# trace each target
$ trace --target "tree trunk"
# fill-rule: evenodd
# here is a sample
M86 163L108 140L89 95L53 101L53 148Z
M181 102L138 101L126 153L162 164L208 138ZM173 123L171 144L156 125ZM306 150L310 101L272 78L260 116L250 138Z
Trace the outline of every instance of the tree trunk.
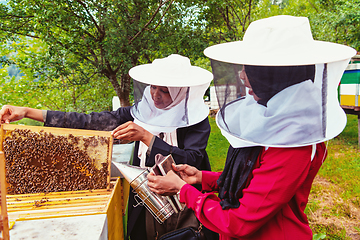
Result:
M118 83L116 74L113 74L109 76L109 79L120 101L120 105L123 107L128 106L130 106L129 98L130 88L130 78L128 74L122 74L121 77L121 85ZM124 75L127 75L128 78L124 77Z
M129 74L122 74L121 77L121 81L120 94L122 97L119 96L121 106L125 107L126 106L130 106L130 102L129 98L131 86L131 76L130 78Z

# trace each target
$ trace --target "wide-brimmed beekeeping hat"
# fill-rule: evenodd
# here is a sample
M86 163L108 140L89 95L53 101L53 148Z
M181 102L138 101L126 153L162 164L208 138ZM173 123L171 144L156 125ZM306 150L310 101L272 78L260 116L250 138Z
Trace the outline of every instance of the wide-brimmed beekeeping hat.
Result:
M136 66L130 69L129 74L134 80L148 84L161 86L180 87L185 87L196 86L205 84L210 83L213 78L212 73L202 68L196 66L192 66L189 58L182 56L178 54L172 54L167 57L163 58L155 59L152 63Z
M342 75L350 59L356 52L353 48L335 43L314 40L311 31L309 21L306 17L299 17L280 15L259 20L252 22L246 31L242 41L238 41L213 45L204 50L204 54L210 58L214 77L217 97L220 108L216 118L217 123L223 134L233 147L241 147L259 145L265 146L286 147L309 145L325 141L334 137L342 131L346 124L346 116L339 104L337 97L337 88ZM243 75L247 77L254 93L267 97L259 100L248 94Z
M143 127L154 134L161 132L170 132L177 128L190 126L198 123L206 118L209 113L209 108L204 102L204 94L213 78L212 72L196 66L192 66L189 58L176 54L172 54L164 58L155 59L152 63L136 66L130 69L129 74L133 78L134 96L134 105L131 111L136 123ZM152 93L153 86L160 86L167 87L173 102L165 108L159 109L155 104Z
M254 65L275 66L304 65L333 62L350 58L356 54L355 50L347 46L330 42L318 41L313 39L308 18L304 17L297 17L284 15L280 15L255 21L250 24L245 33L242 41L229 42L216 45L206 48L204 54L210 58L220 61L231 63Z

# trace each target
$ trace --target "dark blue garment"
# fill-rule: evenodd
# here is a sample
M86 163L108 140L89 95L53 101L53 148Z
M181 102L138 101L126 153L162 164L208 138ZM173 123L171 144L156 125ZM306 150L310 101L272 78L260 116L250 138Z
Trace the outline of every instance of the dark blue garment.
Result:
M198 124L177 129L177 135L178 147L171 146L156 136L149 157L147 157L145 165L151 167L154 165L155 154L160 153L165 156L171 153L174 159L177 164L188 164L196 167L201 170L210 170L210 165L207 153L205 151L210 133L210 126L208 118L206 118ZM124 107L112 112L106 111L95 113L85 114L73 112L66 113L55 111L48 111L45 123L45 126L84 129L101 130L110 131L114 129L125 122L134 120L130 112L131 107ZM127 232L130 236L131 240L142 240L146 239L145 216L145 208L141 206L133 207L136 203L131 189L130 188L128 208L128 215ZM135 142L133 165L140 166L140 160L137 156L139 146L139 142Z
M220 204L223 210L231 208L238 208L240 205L239 199L242 198L242 192L248 179L249 175L252 170L255 163L262 149L261 146L238 148L234 148L230 145L228 152L226 161L224 169L217 181L217 185L219 186L219 193L218 197L221 199Z

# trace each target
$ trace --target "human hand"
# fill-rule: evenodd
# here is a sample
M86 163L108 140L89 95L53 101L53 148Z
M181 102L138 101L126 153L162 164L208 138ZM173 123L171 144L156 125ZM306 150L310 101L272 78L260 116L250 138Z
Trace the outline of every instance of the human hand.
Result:
M23 119L26 115L26 108L22 107L11 106L9 105L4 105L0 111L0 122L1 124L5 123L9 123L15 121L17 121Z
M112 134L114 138L122 140L137 141L141 141L147 145L148 147L150 143L153 136L152 134L143 128L131 121L129 121L114 129L111 134Z
M182 186L186 184L186 182L179 177L174 171L169 171L166 176L158 176L153 173L152 172L147 175L148 181L148 185L151 191L164 196L174 195L178 193L182 187Z
M201 184L202 180L202 172L196 168L192 166L185 164L181 164L177 165L173 164L172 166L175 172L177 172L184 181L189 184Z

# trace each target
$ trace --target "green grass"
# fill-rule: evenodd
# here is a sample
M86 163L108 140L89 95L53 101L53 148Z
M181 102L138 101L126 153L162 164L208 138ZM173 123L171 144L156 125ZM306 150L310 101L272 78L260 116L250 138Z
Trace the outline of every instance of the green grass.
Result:
M226 158L228 148L230 144L229 143L226 139L221 133L220 129L217 126L214 118L213 117L209 117L209 119L211 127L211 131L206 150L208 154L210 161L212 171L218 172L223 170Z
M336 226L333 224L319 224L312 228L313 232L319 232L323 234L326 237L321 239L341 240L347 239L351 239L346 236L346 233L344 229L340 229ZM316 235L315 233L314 236Z
M351 115L347 115L348 119L347 125L343 132L336 138L330 141L328 145L328 156L319 172L319 175L327 179L332 183L336 184L342 190L341 195L345 200L349 200L358 207L360 207L360 154L358 146L358 133L357 116Z
M347 125L341 134L335 138L327 142L328 156L319 171L318 176L332 185L322 185L314 182L310 196L310 199L321 199L324 207L317 211L322 211L321 215L323 223L314 217L314 214L309 214L311 208L316 208L313 201L309 201L307 208L307 212L311 227L314 233L326 233L326 239L359 239L360 233L360 189L359 185L360 181L360 153L358 145L358 120L356 115L347 115ZM326 196L331 199L321 198L321 195Z

